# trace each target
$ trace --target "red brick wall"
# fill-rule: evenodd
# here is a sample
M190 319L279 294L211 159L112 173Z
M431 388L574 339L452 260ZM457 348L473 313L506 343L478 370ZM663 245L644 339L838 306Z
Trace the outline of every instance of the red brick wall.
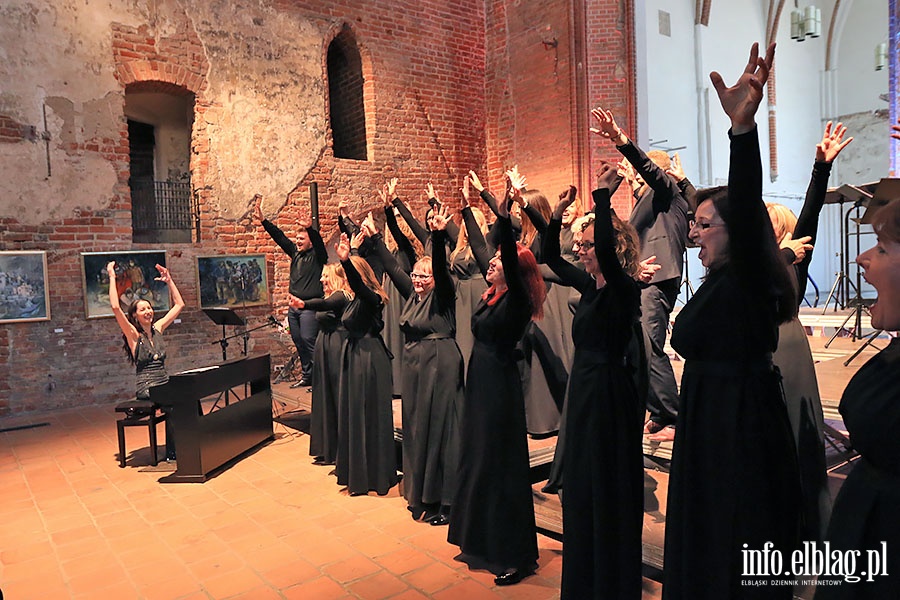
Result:
M597 159L618 160L620 156L612 145L589 137L586 130L591 124L586 112L599 102L613 109L628 131L634 131L634 57L632 33L633 9L632 0L590 0L582 5L575 0L539 0L523 3L506 0L490 0L486 17L486 87L488 180L494 189L503 189L503 168L517 164L533 188L539 188L554 204L559 193L572 183L581 189L579 196L585 199L589 194L584 188L593 185L592 175ZM625 217L630 211L630 200L624 191L616 196L614 204Z
M578 154L616 158L610 148L578 137L579 118L573 107L603 101L627 118L628 129L633 131L633 53L630 35L631 0L588 0L582 28L574 25L573 0L544 0L524 3L513 0L463 1L423 0L415 3L378 0L361 5L355 0L330 2L282 0L277 9L309 19L324 32L320 54L325 74L327 45L348 23L358 44L362 60L368 151L368 161L335 159L328 138L313 169L297 183L286 204L267 216L293 237L298 218L308 213L308 184L318 182L321 228L326 239L333 233L338 203L346 200L357 212L376 203L375 191L387 177L400 177L399 195L411 201L417 214L423 213L425 184L432 181L440 197L456 202L461 176L471 169L488 174L491 185L499 187L502 167L518 162L531 181L552 196L590 167L578 163ZM133 370L124 360L118 328L111 319L85 319L80 252L162 248L132 244L126 119L122 113L117 134L108 139L85 139L64 147L71 156L100 156L114 166L118 182L105 208L91 211L78 209L64 219L26 227L12 215L0 215L0 250L43 249L48 251L52 321L0 325L0 413L119 401L133 394ZM113 68L121 89L195 94L191 164L192 182L201 206L200 242L164 246L170 267L187 304L179 323L167 331L171 370L215 362L221 357L217 329L198 308L195 256L230 252L267 253L273 305L241 311L253 324L262 323L273 307L283 315L287 292L289 260L254 222L222 219L210 190L217 174L210 170L208 128L221 118L221 109L207 95L209 65L200 41L186 19L158 39L147 26L109 25ZM32 136L29 127L0 114L0 143L21 143ZM253 334L252 351L272 351L275 364L286 358L283 347L265 330ZM573 36L577 36L588 61L580 66ZM235 357L241 344L234 339L228 354ZM588 91L589 100L577 97L578 84Z

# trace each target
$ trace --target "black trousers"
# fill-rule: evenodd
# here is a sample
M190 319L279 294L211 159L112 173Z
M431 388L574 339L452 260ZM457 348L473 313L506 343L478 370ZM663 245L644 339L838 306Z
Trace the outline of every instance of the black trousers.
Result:
M647 406L651 420L664 426L674 425L677 419L679 400L677 385L670 361L664 350L670 316L680 289L680 278L675 278L652 284L642 291L641 298L642 324L650 340L649 365L649 391L647 399Z

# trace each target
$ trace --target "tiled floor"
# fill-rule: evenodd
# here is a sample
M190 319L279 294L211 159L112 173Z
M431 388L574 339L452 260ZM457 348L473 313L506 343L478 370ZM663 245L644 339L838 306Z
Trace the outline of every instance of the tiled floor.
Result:
M313 466L308 455L308 436L276 424L276 439L204 484L159 484L163 471L150 471L146 432L139 427L127 430L129 449L134 451L126 469L117 467L116 414L111 405L0 419L0 429L43 423L47 426L0 432L0 586L6 600L101 599L256 599L456 600L521 599L537 600L558 598L561 570L561 543L539 535L539 572L515 587L497 588L490 573L471 570L454 559L459 550L446 542L446 529L413 522L396 487L386 496L350 497L338 488L327 467ZM645 580L645 598L659 598L659 584Z

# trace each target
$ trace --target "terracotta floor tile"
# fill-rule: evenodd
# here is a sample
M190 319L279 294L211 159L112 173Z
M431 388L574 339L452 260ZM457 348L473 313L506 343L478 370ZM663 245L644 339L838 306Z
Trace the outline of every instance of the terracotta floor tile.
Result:
M322 571L337 582L342 584L346 584L355 581L373 574L381 570L380 566L371 560L361 555L357 555L333 564L322 567Z
M278 438L202 484L159 484L164 473L143 471L150 461L145 436L129 435L129 452L135 454L127 469L118 468L114 413L110 405L0 419L4 427L13 422L49 422L51 426L0 434L0 557L0 583L7 598L72 599L140 598L144 600L257 600L281 599L350 600L477 600L490 598L540 600L557 598L561 569L560 542L539 536L540 564L538 574L513 588L495 588L492 573L471 570L454 558L460 551L446 541L447 529L413 522L397 485L385 496L351 497L337 486L330 469L311 465L307 436L283 428Z
M489 589L477 582L469 580L465 580L432 595L433 600L458 600L463 598L466 600L500 600L506 597L498 591L503 588Z
M405 546L397 550L389 553L378 558L378 562L385 568L394 574L401 575L415 571L434 563L434 560L419 549L408 546Z
M312 599L321 600L338 600L343 598L346 594L343 587L329 578L325 577L318 577L320 578L281 590L286 600L308 600Z
M310 581L321 576L320 570L304 560L292 556L293 560L283 565L261 568L257 567L257 570L263 578L276 589L283 589L298 585L306 581Z
M439 590L445 589L465 579L463 575L443 564L437 563L433 563L403 576L403 579L411 585L427 594L433 594Z
M265 586L265 583L257 573L247 567L227 571L220 575L206 578L204 582L204 587L211 597L218 599L227 598L239 594L245 593L252 589Z
M367 600L384 600L392 597L409 588L407 584L397 577L385 571L382 571L369 577L353 583L348 586L349 590L360 598Z

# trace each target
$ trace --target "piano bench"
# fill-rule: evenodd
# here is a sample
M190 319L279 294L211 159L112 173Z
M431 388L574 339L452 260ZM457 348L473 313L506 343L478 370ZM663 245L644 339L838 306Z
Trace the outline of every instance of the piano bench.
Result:
M150 401L135 400L121 403L115 407L115 411L125 413L125 416L117 421L118 449L119 466L124 469L126 460L125 437L125 427L147 426L149 430L149 441L153 466L158 465L157 432L157 425L166 421L167 415L161 412L159 405Z

